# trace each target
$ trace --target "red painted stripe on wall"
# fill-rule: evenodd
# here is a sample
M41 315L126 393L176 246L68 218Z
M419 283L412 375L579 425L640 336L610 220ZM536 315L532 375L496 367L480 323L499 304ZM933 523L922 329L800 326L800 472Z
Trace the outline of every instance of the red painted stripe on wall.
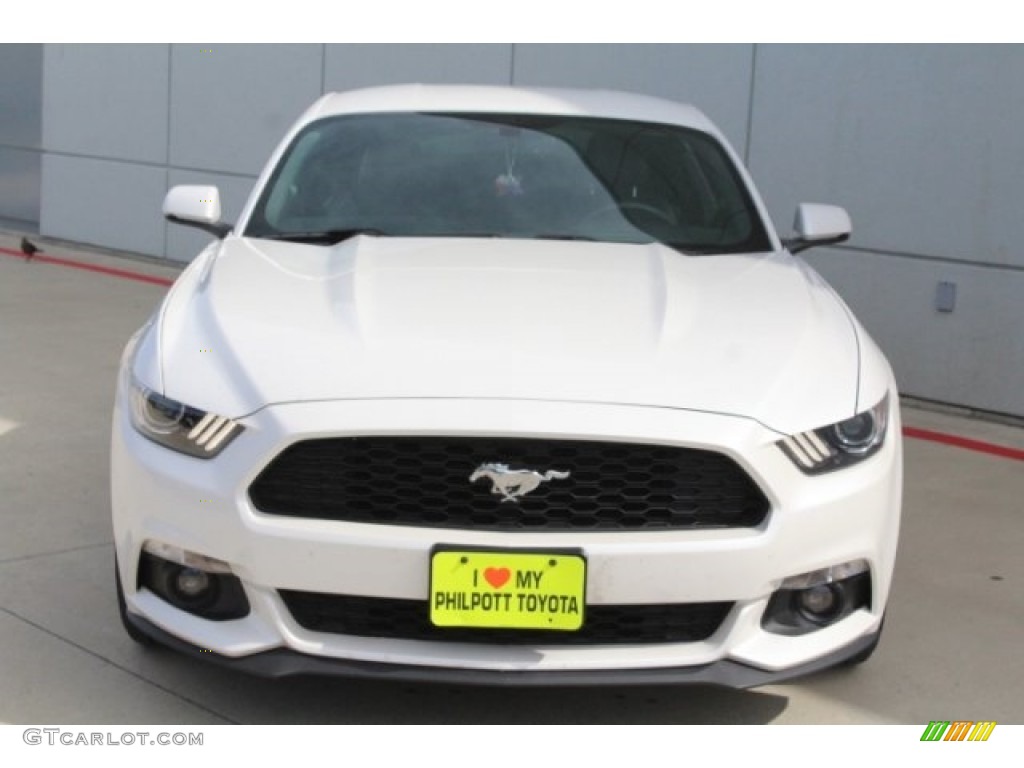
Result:
M1014 448L935 431L911 427L903 427L903 434L909 438L925 440L959 448L1015 460L1024 461L1024 450Z
M58 265L83 270L154 285L169 286L173 284L174 280L132 271L109 267L52 256L41 253L37 253L32 257L31 262ZM22 259L26 258L22 252L16 250L0 247L0 253Z

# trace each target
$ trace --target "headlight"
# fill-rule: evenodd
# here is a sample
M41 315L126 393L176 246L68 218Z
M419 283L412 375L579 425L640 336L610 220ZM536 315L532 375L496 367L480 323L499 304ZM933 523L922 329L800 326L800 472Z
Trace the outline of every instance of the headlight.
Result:
M219 453L242 431L243 427L231 419L202 411L159 394L132 380L131 385L131 420L134 427L147 438L170 449L199 458L211 458Z
M788 437L776 443L805 474L819 474L835 470L862 461L878 451L884 441L888 424L889 397L888 393L876 406L837 423Z

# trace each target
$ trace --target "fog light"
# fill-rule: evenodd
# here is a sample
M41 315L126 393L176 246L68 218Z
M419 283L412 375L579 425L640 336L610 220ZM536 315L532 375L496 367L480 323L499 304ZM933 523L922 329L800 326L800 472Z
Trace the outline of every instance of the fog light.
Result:
M815 632L842 620L859 610L870 610L872 598L871 574L866 561L857 560L787 578L768 600L762 619L762 627L771 633L794 636Z
M147 589L176 608L208 620L223 621L242 618L250 613L250 607L240 580L229 571L227 564L195 553L185 553L189 556L180 558L216 565L218 569L212 571L202 567L166 559L149 551L142 551L140 558L138 573L138 587ZM170 554L181 555L172 548L166 547Z
M178 574L175 580L175 586L177 591L183 596L187 598L193 599L201 596L209 590L211 583L209 575L204 572L194 568L183 568Z
M821 621L829 619L841 610L843 601L840 589L834 584L822 584L797 592L798 609L807 618L813 621Z

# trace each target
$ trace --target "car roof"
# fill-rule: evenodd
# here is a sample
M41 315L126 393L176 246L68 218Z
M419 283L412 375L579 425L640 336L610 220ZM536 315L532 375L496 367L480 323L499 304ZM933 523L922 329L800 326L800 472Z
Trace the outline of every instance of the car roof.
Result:
M719 135L715 127L702 112L692 106L650 96L616 91L477 85L436 85L411 84L368 88L339 93L327 93L303 115L302 124L333 115L381 112L466 112L588 116L680 125Z

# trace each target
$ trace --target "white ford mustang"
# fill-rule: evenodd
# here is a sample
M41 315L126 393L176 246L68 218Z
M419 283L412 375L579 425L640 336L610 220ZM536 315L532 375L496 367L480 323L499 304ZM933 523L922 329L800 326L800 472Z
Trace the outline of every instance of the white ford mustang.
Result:
M112 495L119 604L129 635L262 675L319 673L492 684L567 684L694 681L746 687L868 658L880 634L897 546L902 484L898 397L890 366L838 296L794 252L847 238L851 225L844 210L814 203L798 207L793 238L780 241L744 168L717 129L693 107L619 93L504 88L399 86L324 96L298 121L275 152L236 224L222 223L216 187L172 188L163 209L169 219L214 233L218 239L196 257L125 351L112 422Z

